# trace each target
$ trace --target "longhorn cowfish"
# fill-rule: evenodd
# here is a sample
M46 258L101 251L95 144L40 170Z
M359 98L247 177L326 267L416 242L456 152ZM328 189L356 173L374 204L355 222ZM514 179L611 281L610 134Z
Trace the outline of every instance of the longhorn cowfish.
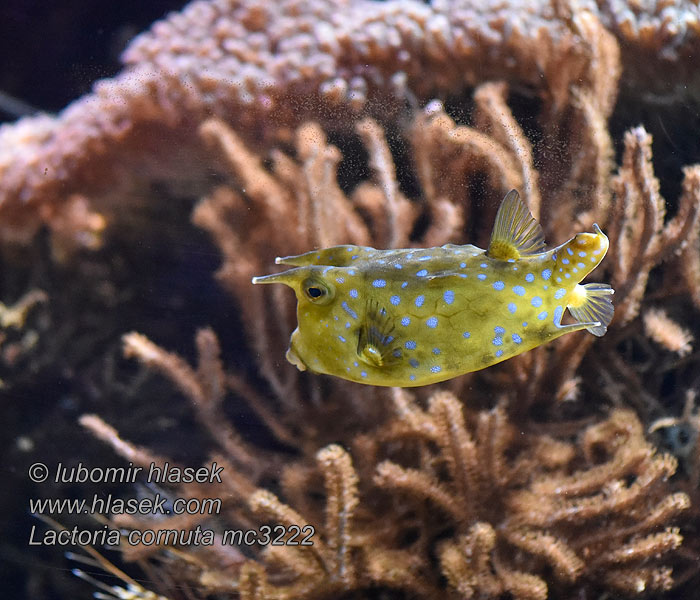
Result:
M364 384L409 387L430 384L488 367L567 334L584 329L597 336L604 335L613 316L612 287L597 283L579 284L602 261L608 249L608 239L596 224L593 233L581 233L556 248L546 250L542 230L514 189L506 195L499 208L488 248L448 244L436 248L379 250L369 247L342 245L277 259L275 263L295 266L282 273L253 278L253 284L283 283L296 291L298 327L292 334L286 358L301 370L332 375ZM562 324L566 308L575 322Z

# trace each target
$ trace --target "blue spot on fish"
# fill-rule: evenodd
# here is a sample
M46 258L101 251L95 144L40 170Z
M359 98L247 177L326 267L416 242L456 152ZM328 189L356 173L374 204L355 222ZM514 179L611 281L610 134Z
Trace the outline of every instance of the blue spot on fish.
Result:
M344 343L348 340L341 335L338 335L339 340Z
M444 301L448 304L452 304L454 302L455 296L454 291L450 290L446 290L443 295L443 297Z
M563 310L562 306L557 306L555 309L554 314L553 321L556 326L560 326L563 312Z
M398 306L401 300L401 298L397 295L392 295L390 299L390 303L394 306Z
M359 294L357 289L351 289L349 293L349 295L353 298L357 298Z
M493 288L498 291L500 291L504 289L505 285L503 281L497 281L493 283Z
M401 325L406 327L406 326L410 325L411 320L410 317L406 316L401 319Z
M556 300L563 298L566 294L566 289L562 288L560 288L555 292L554 297Z
M486 268L488 267L487 263L481 263L480 266L482 268Z
M525 290L523 286L518 285L513 287L513 291L516 295L520 296L524 296L525 294Z
M396 263L395 265L394 263L394 268L397 269L401 269L404 267L400 264Z
M340 283L341 284L345 282L345 279L342 277L338 277L337 279L336 277L336 282Z
M493 345L499 346L502 345L503 342L502 337L498 336L492 340Z
M460 268L466 268L466 264L465 262L461 262L460 264Z
M421 307L424 303L425 299L424 295L420 295L416 297L415 302L416 307Z
M423 277L427 275L428 273L429 272L425 269L420 269L416 274L417 277Z
M348 302L342 301L341 306L345 311L348 314L354 319L357 319L358 317L357 313L352 309L351 309L347 303Z
M409 360L409 363L411 367L416 368L419 366L419 361L413 358Z
M530 283L534 281L535 277L534 274L530 273L529 273L525 275L525 280Z
M536 296L532 298L531 303L533 307L541 307L543 302L541 297L537 296Z
M507 307L510 313L513 314L516 312L517 308L516 304L512 302L510 302Z
M504 328L500 326L496 326L494 329L494 331L497 335L501 335L506 332Z
M511 336L514 343L519 344L522 342L522 338L517 334L515 333Z
M411 340L410 340L405 343L405 348L411 350L415 350L417 346L417 344L415 341Z
M373 287L378 288L382 288L386 287L386 280L382 279L377 279L372 282Z
M503 354L503 350L500 349L496 351L495 354L496 357L501 357Z
M466 339L470 338L471 334L470 332L466 331L463 333L463 337Z
M544 269L541 274L542 278L546 280L548 280L550 279L552 274L552 270L548 268L549 269Z
M408 286L408 282L405 282L405 281L401 284L401 288L404 289Z
M442 352L441 351L440 349L436 347L437 348L433 348L432 351L434 355L438 355Z
M426 322L426 325L431 328L436 328L438 324L438 320L437 317L433 316L429 318L428 318Z
M547 318L548 314L548 312L547 311L543 311L537 315L539 320L544 320Z
M438 373L441 371L441 367L437 365L433 365L435 366L431 366L430 371L433 373Z

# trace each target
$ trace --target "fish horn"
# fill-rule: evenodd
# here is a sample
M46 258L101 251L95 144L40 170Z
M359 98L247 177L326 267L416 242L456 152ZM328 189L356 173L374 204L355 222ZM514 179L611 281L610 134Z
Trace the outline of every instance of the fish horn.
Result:
M319 251L312 251L299 255L294 255L282 257L275 257L275 264L280 264L296 266L303 266L316 264L317 262Z
M300 269L292 269L279 273L256 277L251 280L253 284L258 284L281 283L292 287L295 282L299 281Z

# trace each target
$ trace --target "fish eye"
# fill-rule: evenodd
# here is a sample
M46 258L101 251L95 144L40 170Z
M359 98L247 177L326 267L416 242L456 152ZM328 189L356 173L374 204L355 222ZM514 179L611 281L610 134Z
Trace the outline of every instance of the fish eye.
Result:
M329 285L322 281L312 278L308 278L303 284L303 290L307 299L316 304L325 304L331 301L333 297L333 290Z

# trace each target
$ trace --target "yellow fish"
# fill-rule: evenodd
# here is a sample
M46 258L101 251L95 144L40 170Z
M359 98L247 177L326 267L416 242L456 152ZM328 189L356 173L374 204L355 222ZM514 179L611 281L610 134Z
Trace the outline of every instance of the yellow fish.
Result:
M581 233L555 249L546 250L542 230L514 189L501 202L487 251L472 245L447 244L437 248L380 250L350 245L337 246L290 257L276 258L276 263L296 266L282 273L253 278L252 283L284 283L296 291L298 328L292 334L286 358L299 368L372 385L410 387L435 383L493 365L571 332L585 329L597 336L604 335L613 316L610 285L594 283L582 285L578 283L601 262L608 249L608 239L596 224L593 233ZM563 325L561 320L567 307L576 323Z

